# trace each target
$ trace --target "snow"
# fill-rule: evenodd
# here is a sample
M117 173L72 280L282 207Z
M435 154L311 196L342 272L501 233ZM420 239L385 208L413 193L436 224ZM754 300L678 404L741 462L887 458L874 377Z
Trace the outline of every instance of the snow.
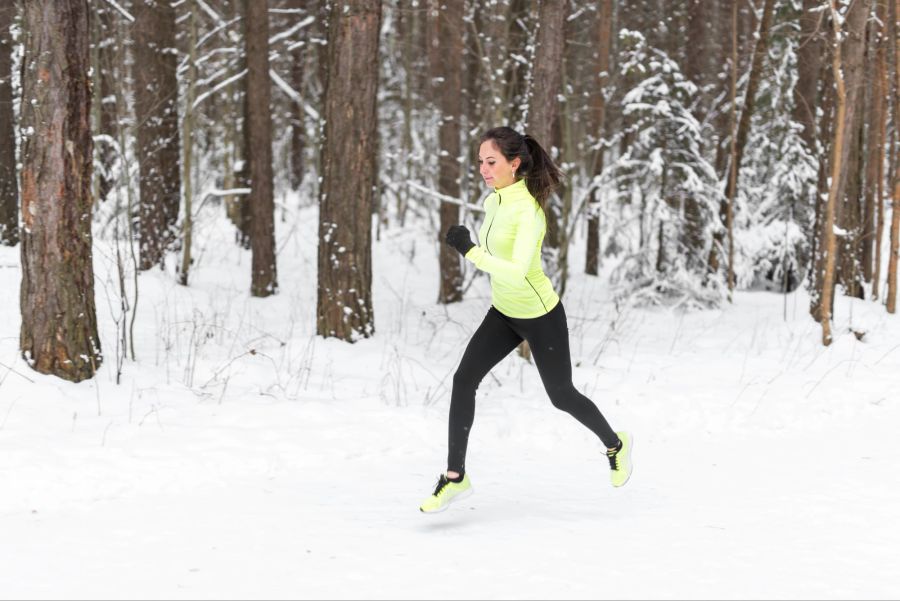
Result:
M464 346L490 305L487 279L477 278L461 304L436 305L437 263L433 233L388 228L373 249L375 336L352 345L315 336L317 214L313 208L292 213L279 228L279 294L266 299L250 298L250 253L234 245L232 227L209 206L198 223L191 287L180 287L171 270L142 273L136 327L137 362L124 361L121 384L115 384L117 285L108 241L96 241L97 306L105 361L96 379L75 385L31 371L18 349L18 249L0 248L0 302L9 315L0 324L0 585L4 598L721 598L892 598L900 594L897 457L900 318L886 314L880 303L836 298L834 344L822 347L820 327L808 317L806 293L737 292L734 303L720 310L688 313L614 305L604 277L588 278L577 263L566 296L576 387L595 400L614 427L635 434L635 475L625 488L612 489L600 442L547 400L535 368L514 355L504 360L481 384L468 464L476 494L438 516L416 511L444 467L449 387ZM584 256L578 239L572 257ZM851 329L867 331L860 342Z

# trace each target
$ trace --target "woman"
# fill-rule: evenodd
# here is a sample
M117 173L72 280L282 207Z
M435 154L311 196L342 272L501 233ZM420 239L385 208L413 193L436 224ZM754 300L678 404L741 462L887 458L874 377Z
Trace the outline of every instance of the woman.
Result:
M446 234L446 242L477 267L491 275L492 306L466 348L453 380L449 421L448 471L440 476L435 492L419 506L422 513L442 512L451 503L472 494L472 487L465 465L468 437L474 418L476 388L488 372L524 340L528 342L544 386L554 406L569 413L598 436L607 448L612 484L619 488L630 478L632 439L628 433L613 431L595 404L573 387L566 316L562 303L542 269L541 246L545 233L550 196L560 179L560 172L536 140L507 127L490 129L482 136L479 152L480 172L486 184L495 190L485 201L485 218L478 235L482 245L474 244L466 227L454 224Z

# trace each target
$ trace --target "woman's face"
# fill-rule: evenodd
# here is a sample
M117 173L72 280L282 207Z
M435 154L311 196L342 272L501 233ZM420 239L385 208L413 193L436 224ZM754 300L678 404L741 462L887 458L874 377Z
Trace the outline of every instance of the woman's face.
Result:
M518 156L511 161L507 161L493 140L487 140L481 144L479 151L479 161L480 173L487 185L494 188L503 188L516 182L515 173L521 163Z

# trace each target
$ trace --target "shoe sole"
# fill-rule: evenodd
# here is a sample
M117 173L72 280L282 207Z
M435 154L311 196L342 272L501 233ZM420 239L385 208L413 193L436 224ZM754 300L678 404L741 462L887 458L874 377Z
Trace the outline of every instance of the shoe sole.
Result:
M622 483L617 485L613 484L614 487L618 488L624 486L630 479L633 473L632 452L634 444L634 436L629 433L630 443L627 451L624 455L624 458L629 467L628 474L627 478Z
M437 509L430 511L425 511L420 506L420 512L426 514L433 514L442 512L446 510L454 503L461 500L467 498L473 494L473 488L470 486L468 489L458 494L448 501L448 503Z

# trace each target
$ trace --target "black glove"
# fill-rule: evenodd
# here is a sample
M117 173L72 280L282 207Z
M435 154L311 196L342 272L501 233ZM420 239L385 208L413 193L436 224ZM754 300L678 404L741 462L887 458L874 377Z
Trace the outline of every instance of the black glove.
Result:
M454 248L464 256L475 245L471 240L470 232L465 226L459 225L453 225L447 231L445 239L446 243Z

